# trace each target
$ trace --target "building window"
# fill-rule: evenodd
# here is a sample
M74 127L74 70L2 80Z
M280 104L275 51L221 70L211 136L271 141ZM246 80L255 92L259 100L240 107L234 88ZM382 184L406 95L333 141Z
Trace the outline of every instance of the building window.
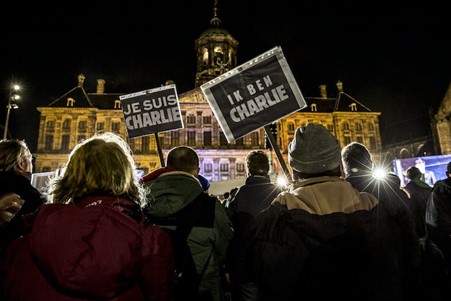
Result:
M203 123L206 124L211 124L211 116L203 116Z
M142 146L141 148L142 152L149 152L150 148L150 140L149 136L145 136L141 138Z
M66 150L70 150L69 149L70 136L68 135L62 135L61 150L68 151Z
M78 140L76 141L80 142L86 139L86 135L79 135L78 138Z
M208 173L212 172L213 168L212 170L212 165L211 163L207 163L205 164L204 165L204 172Z
M332 134L334 129L333 125L329 125L331 124L327 125L328 130L329 130Z
M360 122L359 122L355 124L356 130L358 131L362 131L362 126Z
M104 130L105 125L104 122L99 122L98 124L97 122L96 130L100 132L103 132Z
M371 151L372 150L376 150L376 141L375 137L369 137L369 142Z
M220 146L227 146L228 144L225 134L222 132L220 132Z
M348 144L351 143L351 137L349 136L344 136L344 142L346 146Z
M45 140L45 150L52 150L53 148L53 135L46 135Z
M47 129L54 129L55 125L55 121L51 120L49 121L47 121L46 126Z
M187 131L187 142L188 146L195 146L195 140L196 132L194 131Z
M203 55L202 57L204 66L205 66L209 63L208 62L209 57L208 48L204 48L202 49Z
M245 170L245 164L241 163L237 163L236 166L237 173L238 172L244 172Z
M317 112L317 105L314 103L310 105L312 113L313 112Z
M359 136L357 136L356 139L356 141L362 144L363 144L363 137Z
M228 172L229 170L229 164L227 163L221 163L220 166L220 171L223 172Z
M295 130L295 127L294 123L288 123L287 126L287 130L290 135L290 133L293 134Z
M195 115L190 114L190 115L187 116L186 121L187 119L187 124L191 124L192 125L196 123L196 119Z
M346 122L342 124L342 129L346 131L347 130L348 132L350 128L348 123Z
M368 123L368 127L369 131L373 131L374 130L374 126L373 123Z
M69 119L65 119L62 125L63 130L70 130L71 124L71 120Z
M70 98L67 98L66 106L69 107L73 107L75 102L76 102L75 99L68 97Z
M256 131L255 131L251 133L251 145L254 146L258 146L259 144L259 133Z
M112 122L112 131L118 133L119 133L120 127L120 123L118 122Z
M241 137L236 140L235 141L235 145L238 146L243 146L244 144L244 139L245 138Z
M170 137L171 145L179 145L180 143L180 136L179 131L171 131L170 133Z
M203 134L203 142L204 146L211 146L212 144L212 136L211 131L205 131Z
M79 125L78 128L81 129L86 129L87 123L86 121L79 121Z

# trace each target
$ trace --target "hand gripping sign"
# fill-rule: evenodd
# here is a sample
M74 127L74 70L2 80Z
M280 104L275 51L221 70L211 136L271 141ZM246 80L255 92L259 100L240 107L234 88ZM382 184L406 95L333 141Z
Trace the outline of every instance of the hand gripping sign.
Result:
M132 138L176 129L183 128L183 123L180 112L180 107L176 90L175 85L171 84L166 86L142 91L120 96L121 100L128 137Z
M229 143L257 129L306 107L307 105L303 97L280 47L276 47L202 85L201 88Z

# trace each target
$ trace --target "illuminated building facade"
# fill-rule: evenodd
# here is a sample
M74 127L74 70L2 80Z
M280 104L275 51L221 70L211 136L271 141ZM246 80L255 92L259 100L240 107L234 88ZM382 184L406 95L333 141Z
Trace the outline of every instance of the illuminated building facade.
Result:
M435 137L437 153L444 155L451 154L451 82L448 87L447 91L444 97L436 114L432 118L432 126Z
M69 153L79 141L105 131L116 132L128 141L133 151L136 162L145 173L161 166L162 159L156 146L160 146L163 158L173 146L186 145L195 148L201 159L201 174L212 181L235 179L245 177L245 157L252 149L265 149L266 136L263 128L256 130L229 144L199 86L237 66L237 51L238 43L227 30L223 29L215 6L210 28L203 32L195 42L197 65L194 89L178 95L183 120L184 128L152 135L128 139L123 119L123 113L119 97L123 93L105 93L105 80L97 78L97 88L95 93L87 93L83 87L85 79L83 74L78 75L78 85L45 107L39 107L40 121L35 166L35 172L43 172L54 171L63 166ZM344 84L338 81L336 97L329 97L326 85L320 85L320 97L305 97L307 107L276 122L277 130L276 142L285 162L287 162L287 148L294 135L295 128L310 122L322 123L333 133L342 147L353 140L366 144L375 155L381 152L381 141L379 129L379 112L374 112L342 90ZM273 160L273 171L282 172L281 166L277 160Z

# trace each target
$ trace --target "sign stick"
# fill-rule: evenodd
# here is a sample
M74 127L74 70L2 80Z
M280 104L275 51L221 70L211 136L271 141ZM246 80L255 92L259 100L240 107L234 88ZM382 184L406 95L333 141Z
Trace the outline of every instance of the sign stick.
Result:
M159 155L160 161L160 163L161 167L165 167L165 165L163 155L160 144L160 139L159 141L158 133L154 133L155 138L157 147L157 151Z
M265 131L268 139L271 144L272 148L275 152L279 162L286 176L288 181L291 181L291 175L289 171L281 154L273 135L270 129L269 125L265 125L264 128Z

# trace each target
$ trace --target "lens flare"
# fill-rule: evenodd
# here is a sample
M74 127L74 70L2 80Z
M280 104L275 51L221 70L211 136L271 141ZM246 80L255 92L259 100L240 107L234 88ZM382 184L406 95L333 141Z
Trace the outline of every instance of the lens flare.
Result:
M388 172L384 171L386 170L380 167L378 167L373 170L373 177L378 180L382 180L386 177L387 173Z
M277 175L276 181L277 185L283 187L285 187L288 183L288 182L285 176L283 176L279 175L278 177Z

